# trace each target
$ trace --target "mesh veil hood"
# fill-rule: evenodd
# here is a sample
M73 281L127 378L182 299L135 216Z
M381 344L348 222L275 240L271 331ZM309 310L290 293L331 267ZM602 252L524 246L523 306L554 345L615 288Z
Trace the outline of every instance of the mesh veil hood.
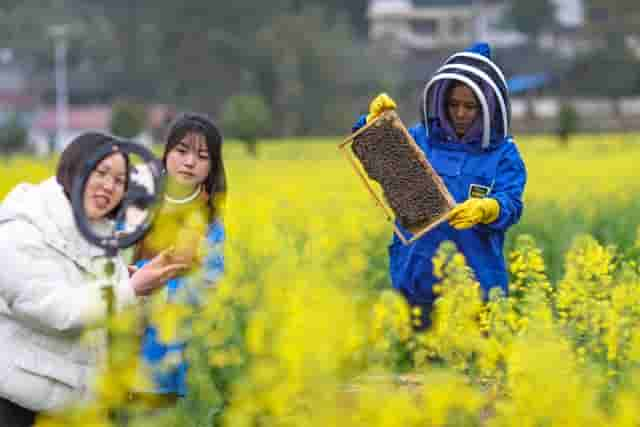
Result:
M480 139L482 148L489 148L493 130L498 138L506 138L509 134L511 118L511 109L506 81L501 70L491 59L491 53L489 45L485 43L477 43L467 50L453 55L447 59L444 63L433 75L424 88L421 101L421 107L422 119L426 127L430 128L436 120L447 134L454 134L446 112L446 102L445 98L447 90L454 81L464 83L472 90L479 102L481 112L464 136L463 141Z

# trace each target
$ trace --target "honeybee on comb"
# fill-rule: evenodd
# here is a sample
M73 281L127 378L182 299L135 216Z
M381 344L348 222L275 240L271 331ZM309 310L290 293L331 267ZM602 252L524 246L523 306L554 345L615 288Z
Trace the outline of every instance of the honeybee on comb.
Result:
M341 147L349 145L354 156L360 164L369 179L376 181L381 187L384 199L393 212L400 225L413 233L423 234L443 220L455 203L442 181L412 138L394 111L387 111L347 139Z

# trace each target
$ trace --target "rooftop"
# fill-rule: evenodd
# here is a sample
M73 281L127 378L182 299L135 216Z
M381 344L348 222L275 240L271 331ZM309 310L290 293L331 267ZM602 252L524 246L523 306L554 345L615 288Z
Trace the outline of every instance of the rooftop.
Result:
M413 0L414 7L441 7L462 6L469 6L473 4L473 0Z

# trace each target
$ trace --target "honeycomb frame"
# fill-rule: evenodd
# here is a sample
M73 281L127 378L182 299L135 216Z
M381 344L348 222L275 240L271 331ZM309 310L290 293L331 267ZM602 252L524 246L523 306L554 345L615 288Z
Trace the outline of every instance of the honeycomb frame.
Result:
M344 154L376 203L392 226L396 235L406 245L416 240L447 219L450 212L456 204L441 178L429 162L404 125L395 111L391 110L383 113L345 139L338 147ZM408 239L396 224L396 219L412 236ZM405 166L404 170L393 170L392 165ZM386 155L391 149L392 157Z

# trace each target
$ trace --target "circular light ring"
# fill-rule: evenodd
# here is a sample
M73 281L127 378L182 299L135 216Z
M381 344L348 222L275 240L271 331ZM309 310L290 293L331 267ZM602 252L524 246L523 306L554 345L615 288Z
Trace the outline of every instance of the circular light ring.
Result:
M462 64L449 64L441 67L437 72L438 73L449 70L459 70L470 73L478 77L488 84L494 92L497 98L502 113L503 127L503 133L504 137L508 137L509 128L508 111L503 97L501 92L491 78L487 74L482 71L470 66Z
M151 226L151 222L147 222L130 234L123 236L102 236L97 234L91 226L84 207L84 192L91 173L102 160L115 153L121 153L126 156L130 154L138 154L150 167L154 184L154 198L158 201L164 189L161 171L162 167L161 162L155 158L149 150L139 144L118 140L114 138L114 142L110 143L98 148L88 161L82 167L79 174L74 180L72 186L71 201L74 218L79 231L87 241L105 250L108 256L114 256L118 250L132 246L148 232Z
M423 94L423 104L425 119L425 124L428 124L429 110L427 103L429 91L433 85L435 83L442 80L457 80L467 85L473 90L481 105L483 113L483 127L482 148L488 148L490 141L490 118L487 101L481 89L474 81L467 77L459 74L449 73L439 73L426 84Z

